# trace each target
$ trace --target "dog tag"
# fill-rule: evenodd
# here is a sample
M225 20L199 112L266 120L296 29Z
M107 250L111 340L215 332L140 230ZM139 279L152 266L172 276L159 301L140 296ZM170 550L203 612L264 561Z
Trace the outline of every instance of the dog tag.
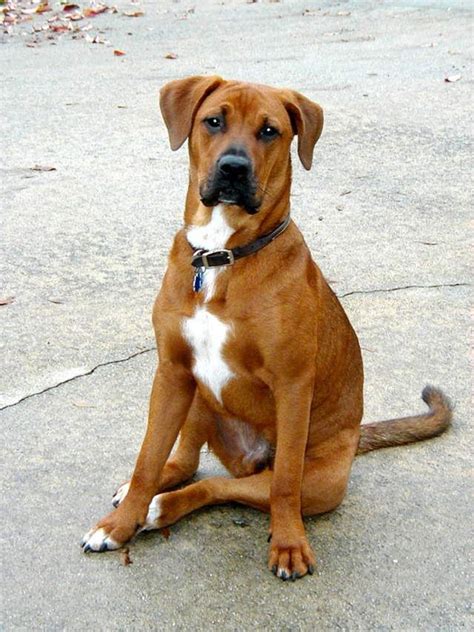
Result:
M194 292L199 292L202 288L204 280L204 275L205 269L204 267L200 267L196 269L193 280L193 288Z

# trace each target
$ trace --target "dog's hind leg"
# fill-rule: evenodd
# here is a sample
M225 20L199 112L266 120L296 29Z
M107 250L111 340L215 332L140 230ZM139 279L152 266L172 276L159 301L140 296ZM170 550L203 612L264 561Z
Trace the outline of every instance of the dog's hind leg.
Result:
M176 451L170 456L163 469L157 493L174 487L191 479L197 470L199 465L201 447L208 439L211 428L214 424L214 415L197 391L195 396L186 421L181 430ZM130 482L126 482L119 487L113 496L112 503L116 507L122 502L128 492Z
M241 503L267 513L270 513L270 494L273 472L267 468L260 472L243 478L216 477L199 481L179 490L162 493L155 496L150 504L144 530L152 530L173 524L191 512L205 506L233 502ZM305 458L302 487L302 515L312 515L324 513L335 509L341 502L345 494L355 450L355 443L353 439L335 450L328 449L324 455ZM314 558L308 545L293 550L290 546L275 562L274 555L270 554L270 566L274 573L283 579L300 577L313 570ZM271 546L272 554L274 542Z
M144 529L149 530L160 528L172 524L193 511L207 505L212 505L230 502L238 502L255 508L265 512L269 512L270 504L270 488L272 473L268 468L256 474L243 478L214 477L196 482L182 489L159 494L154 497L150 505Z
M152 499L146 523L146 530L151 530L172 524L191 512L204 506L234 502L246 505L267 513L270 511L270 489L273 472L268 468L260 472L243 478L214 477L196 482L182 489L159 494ZM338 462L334 458L334 454L329 453L323 457L306 459L304 467L302 493L302 513L307 516L324 513L335 509L341 502L345 494L354 453L353 447L349 446L338 451Z

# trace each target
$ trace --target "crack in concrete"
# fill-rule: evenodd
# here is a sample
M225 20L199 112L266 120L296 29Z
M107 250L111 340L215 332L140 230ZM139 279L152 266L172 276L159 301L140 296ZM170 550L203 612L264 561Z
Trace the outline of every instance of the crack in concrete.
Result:
M69 378L47 387L39 391L31 393L20 398L16 401L6 405L0 408L0 412L4 410L15 406L31 398L57 388L65 384L86 376L92 375L97 369L102 367L126 362L138 356L148 353L152 351L156 351L156 347L153 347L134 353L126 357L101 363L95 366L91 369L83 373L78 374Z
M359 290L348 292L344 294L338 295L339 298L343 298L354 295L368 294L379 293L387 293L410 289L430 289L435 288L458 287L464 287L469 286L472 284L461 282L459 283L442 284L424 285L409 285L391 288L382 289L364 290Z
M91 375L99 368L110 365L124 363L136 357L156 350L156 346L137 352L126 357L101 363L89 370L47 387L39 391L31 393L22 397L16 401L7 405L0 407L0 411L13 407L33 397L37 396L80 378ZM362 290L357 290L338 295L339 299L354 295L360 295L378 293L387 293L410 289L426 289L452 287L464 287L472 285L468 283L461 282L459 283L424 285L410 285L384 289Z

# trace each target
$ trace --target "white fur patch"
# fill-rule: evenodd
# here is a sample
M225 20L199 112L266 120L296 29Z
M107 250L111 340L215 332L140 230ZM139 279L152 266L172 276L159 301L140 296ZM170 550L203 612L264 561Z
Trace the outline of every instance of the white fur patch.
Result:
M224 248L228 239L233 234L234 230L227 222L224 212L224 206L220 204L213 208L210 221L206 224L201 226L190 225L187 232L187 238L189 242L194 248L213 249Z
M192 348L194 355L193 375L210 389L218 401L222 404L221 393L222 389L225 385L234 375L223 358L222 351L231 327L217 318L204 307L198 307L192 317L184 319L182 327L184 336Z
M235 231L227 222L224 212L224 206L220 204L213 208L210 221L206 225L200 226L191 225L188 229L187 234L187 239L194 249L202 249L209 250L225 248L228 240ZM212 298L214 294L216 278L221 273L224 268L220 267L205 269L202 291L204 292L204 301L207 302Z
M97 529L93 529L86 534L82 539L81 544L85 552L91 551L96 552L100 552L117 549L121 547L121 545L108 535L104 528Z
M150 503L148 513L146 519L145 524L142 529L143 531L147 531L159 528L159 520L162 514L160 494L159 494L154 497Z

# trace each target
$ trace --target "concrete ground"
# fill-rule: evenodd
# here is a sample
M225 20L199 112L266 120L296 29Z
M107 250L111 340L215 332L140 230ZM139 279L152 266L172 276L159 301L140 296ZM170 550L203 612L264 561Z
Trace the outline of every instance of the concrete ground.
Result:
M467 341L470 298L467 225L471 179L472 35L468 2L377 1L182 1L143 2L143 17L104 14L90 20L89 38L30 36L31 22L16 26L1 41L1 299L14 295L15 301L0 308L0 416L3 430L2 547L3 630L88 630L460 630L468 628L470 483L468 469L470 372ZM168 80L200 72L296 88L323 106L327 122L309 174L296 163L292 213L360 335L366 366L366 420L373 420L424 410L419 394L427 381L443 387L456 403L455 425L445 436L423 444L373 453L355 461L348 497L337 511L305 522L320 565L314 577L285 584L266 571L268 517L239 505L202 510L172 528L169 540L157 532L138 537L130 548L131 565L123 566L120 552L85 556L78 545L82 534L109 509L112 492L130 474L145 427L148 394L155 364L150 309L162 278L173 233L181 224L186 178L186 150L171 154L157 106L157 90ZM200 477L221 471L211 456L204 452ZM55 167L56 171L33 171L35 165ZM90 42L97 34L112 45ZM48 12L33 22L43 24Z

